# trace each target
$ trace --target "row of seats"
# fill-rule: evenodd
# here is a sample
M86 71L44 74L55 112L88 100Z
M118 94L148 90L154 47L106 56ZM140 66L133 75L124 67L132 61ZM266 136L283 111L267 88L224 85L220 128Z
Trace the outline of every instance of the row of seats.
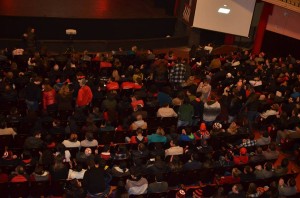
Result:
M34 198L39 197L51 195L54 196L63 196L65 192L64 188L68 181L66 180L60 180L56 181L36 181L26 182L12 183L8 182L4 183L0 183L0 187L1 197L6 198L10 198L29 197L29 196ZM231 191L232 184L215 185L209 184L199 187L198 184L192 187L186 187L186 197L191 197L195 190L200 189L202 192L203 197L208 197L212 196L216 192L219 187L223 187L225 195ZM161 197L170 198L174 198L176 193L178 192L179 188L175 187L176 188L170 188L169 192L154 193L142 195L134 195L136 196L131 195L130 197L155 198L163 198ZM280 178L272 178L268 179L261 179L253 181L247 182L241 182L242 185L246 190L251 182L255 182L257 186L263 187L264 186L268 186L272 181L276 181ZM296 177L298 174L289 174L282 177L285 181L292 177ZM126 177L122 178L113 178L111 185L113 185L121 179L125 180L128 178ZM299 197L300 193L289 197L290 198ZM153 182L151 178L147 177L149 183ZM178 184L183 184L183 182L179 182ZM177 176L177 180L181 180ZM176 177L172 178L175 179ZM183 185L179 186L182 187Z

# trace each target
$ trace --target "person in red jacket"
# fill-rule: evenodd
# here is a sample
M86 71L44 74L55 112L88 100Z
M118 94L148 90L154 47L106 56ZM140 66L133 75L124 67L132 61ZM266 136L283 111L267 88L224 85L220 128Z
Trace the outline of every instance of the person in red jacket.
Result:
M81 87L78 92L76 103L77 107L82 108L83 108L91 103L93 96L92 92L89 86L86 85L86 79L83 79L79 81L80 87Z
M240 149L240 155L238 156L234 156L234 159L233 160L236 165L243 164L247 164L249 160L249 158L247 154L247 149L243 147L241 148Z
M43 86L44 91L43 92L43 109L46 110L54 110L56 105L56 91L52 88L48 82L45 82Z

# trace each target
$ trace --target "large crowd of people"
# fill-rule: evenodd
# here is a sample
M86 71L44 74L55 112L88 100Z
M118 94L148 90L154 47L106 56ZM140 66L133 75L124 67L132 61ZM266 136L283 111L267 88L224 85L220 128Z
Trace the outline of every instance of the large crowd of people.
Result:
M238 51L227 54L214 55L207 53L196 47L192 48L188 57L178 57L172 50L162 54L155 54L153 50L141 51L135 46L127 51L120 48L116 51L94 54L89 52L52 55L45 50L33 51L31 45L29 50L15 49L5 49L0 51L0 87L1 109L0 150L3 155L0 161L0 182L4 183L65 180L67 184L64 192L67 197L127 197L134 195L169 192L172 186L178 189L174 195L181 197L188 196L201 197L208 193L205 197L274 197L295 195L297 193L295 175L288 167L291 160L295 163L300 162L300 104L300 61L291 56L285 57L271 57L265 53L254 55L247 51ZM184 179L172 185L171 173L186 173L196 170L194 178ZM275 168L274 164L280 153L285 151L293 152L293 158L284 158L279 166ZM187 192L187 183L197 187L190 196ZM204 170L211 170L213 175L197 174ZM215 186L213 191L206 192L205 187ZM265 186L259 186L261 181L270 181Z

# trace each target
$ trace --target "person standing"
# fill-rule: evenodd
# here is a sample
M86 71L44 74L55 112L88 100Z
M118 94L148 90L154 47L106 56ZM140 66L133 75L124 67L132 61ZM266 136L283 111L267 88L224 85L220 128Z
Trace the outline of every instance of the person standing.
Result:
M29 83L25 89L25 98L28 110L33 111L37 111L42 98L42 90L40 85L42 80L40 77L35 77L32 82Z
M86 79L81 79L79 82L80 88L78 92L76 103L77 107L80 109L84 109L91 103L93 96L92 92L89 86L87 85L86 84Z
M27 32L23 34L24 44L25 42L25 48L28 52L30 55L34 54L34 53L36 49L36 38L35 29L31 27L30 26L27 30Z
M181 86L181 83L185 82L186 74L186 68L184 64L182 63L181 58L178 58L178 60L177 64L174 65L170 71L169 78L170 83L172 83L174 87L178 88L179 87Z

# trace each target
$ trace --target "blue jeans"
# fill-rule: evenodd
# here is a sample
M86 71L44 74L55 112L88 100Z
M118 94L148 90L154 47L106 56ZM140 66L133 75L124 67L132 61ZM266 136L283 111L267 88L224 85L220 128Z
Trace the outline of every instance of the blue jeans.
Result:
M192 124L188 121L186 121L178 120L177 127L188 126L190 126Z
M38 103L37 101L32 101L26 100L26 103L28 110L35 111L39 110L38 109L39 104Z

